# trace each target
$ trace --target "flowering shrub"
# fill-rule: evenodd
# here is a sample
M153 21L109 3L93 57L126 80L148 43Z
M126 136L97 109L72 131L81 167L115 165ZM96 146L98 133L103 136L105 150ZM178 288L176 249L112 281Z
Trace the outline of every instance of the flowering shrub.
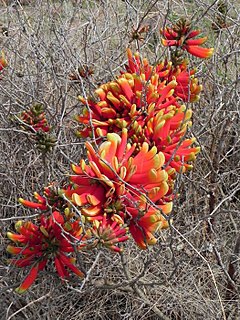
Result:
M86 160L80 159L79 164L72 164L72 172L67 183L60 188L56 188L54 183L44 188L43 196L34 192L35 202L19 198L20 204L41 212L35 223L29 221L17 222L15 227L17 234L9 232L7 237L16 244L7 247L7 251L19 257L10 262L19 267L31 266L31 271L17 290L20 294L30 287L36 278L39 271L43 270L49 261L53 261L58 274L62 278L69 277L69 270L81 277L85 274L74 265L74 256L83 250L91 250L95 248L106 248L119 253L123 250L122 245L132 237L139 248L146 249L157 242L156 233L170 226L172 220L171 213L175 196L174 187L177 176L192 169L193 163L200 148L195 145L195 138L187 138L186 135L191 124L192 112L187 103L198 101L202 87L195 76L195 70L190 68L184 53L188 53L201 58L209 58L214 50L199 46L206 42L206 37L194 39L201 31L192 29L191 25L184 20L180 20L175 26L161 30L163 37L162 42L164 46L177 49L171 51L171 60L166 58L152 66L147 59L140 56L139 52L133 54L131 50L127 49L128 62L125 67L115 79L101 85L95 90L96 98L77 97L84 107L76 119L81 125L78 131L78 137L94 139L85 142L86 152ZM50 132L42 107L37 105L21 114L20 118L24 129L43 134ZM144 27L134 36L141 40L141 33L148 31ZM84 77L89 75L79 72L79 76ZM79 80L79 78L72 76L71 80Z

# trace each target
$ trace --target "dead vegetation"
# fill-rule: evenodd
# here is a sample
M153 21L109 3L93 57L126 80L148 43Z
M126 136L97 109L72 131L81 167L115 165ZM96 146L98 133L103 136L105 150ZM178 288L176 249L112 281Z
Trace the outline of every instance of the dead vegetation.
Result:
M10 64L1 76L0 85L0 150L0 232L0 288L1 298L0 313L3 319L66 319L177 319L239 319L240 261L240 141L239 42L240 28L239 5L236 1L219 0L215 1L108 1L70 1L33 0L28 4L18 1L1 1L0 12L1 31L0 48L4 50ZM199 155L193 173L178 180L178 189L181 195L174 205L174 222L172 228L159 234L159 244L146 251L139 251L134 244L128 243L122 256L105 251L84 253L82 259L89 276L81 283L74 278L63 283L50 270L42 272L38 280L26 295L19 296L13 291L23 277L24 271L15 269L7 264L8 254L4 251L8 242L5 236L11 225L21 217L30 216L35 213L22 208L17 200L21 195L29 199L34 191L40 191L46 182L63 180L70 170L70 163L78 161L83 154L82 142L74 134L74 129L77 125L72 119L81 107L76 98L78 94L90 95L99 84L110 80L123 69L126 58L125 52L128 45L134 50L138 49L153 62L160 60L163 50L160 44L159 28L169 21L173 21L182 16L189 18L208 35L210 46L215 47L215 55L210 61L198 61L198 76L204 88L200 101L190 106L194 109L192 133L197 139L202 151ZM45 156L37 149L30 135L22 130L15 117L34 103L43 103L49 121L53 126L57 143L53 151ZM86 71L90 68L93 72L79 81L70 78L78 69ZM132 32L142 25L150 26L138 41L132 38Z

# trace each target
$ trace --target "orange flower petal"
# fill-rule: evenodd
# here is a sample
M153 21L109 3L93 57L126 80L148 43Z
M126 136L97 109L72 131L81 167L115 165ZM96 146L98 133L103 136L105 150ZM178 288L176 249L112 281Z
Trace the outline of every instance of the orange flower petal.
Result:
M15 289L16 292L20 294L24 293L33 283L36 279L38 274L38 264L35 264L37 265L33 266L28 275L19 287Z

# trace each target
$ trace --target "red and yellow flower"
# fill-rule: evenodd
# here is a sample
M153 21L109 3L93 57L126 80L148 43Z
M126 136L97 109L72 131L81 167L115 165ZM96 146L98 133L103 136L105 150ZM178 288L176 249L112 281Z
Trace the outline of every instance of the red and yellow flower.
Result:
M121 75L115 80L102 85L95 91L99 101L94 101L91 99L86 100L81 96L79 96L79 100L86 106L80 116L76 116L76 120L85 126L78 133L83 138L91 136L93 128L96 137L102 137L111 132L119 132L123 128L128 128L130 135L132 121L137 118L139 122L144 123L145 113L149 104L154 102L156 111L165 106L165 105L176 104L176 100L173 96L174 90L178 83L174 80L168 82L167 84L165 80L162 81L159 74L152 70L149 65L149 70L145 70L140 73L126 72ZM129 69L135 70L133 61L131 61L129 50Z
M160 151L164 154L166 170L173 169L180 173L184 173L186 170L190 170L193 166L188 163L196 160L196 154L200 152L200 147L191 147L195 140L194 138L188 139L184 138L186 134L188 126L191 126L191 120L192 111L186 108L183 104L179 109L174 106L170 106L167 108L159 111L155 115L151 115L150 109L146 127L143 131L140 136L144 136L146 141L153 143L157 146L158 151Z
M130 213L132 218L129 225L129 231L131 232L132 236L137 244L141 249L146 249L148 245L152 245L156 244L157 240L153 234L159 229L164 229L168 227L170 219L165 219L162 214L169 215L172 209L172 202L162 205L159 211L152 207L148 208L146 204L146 208L141 210L134 208L128 208L129 213Z
M119 225L119 221L122 219L118 216L112 217L116 220L107 219L107 215L106 212L103 216L102 220L94 220L92 226L89 230L90 235L95 239L92 242L91 247L105 247L110 249L116 252L122 252L122 248L119 247L118 244L126 241L130 238L129 237L126 233L128 229L125 227L123 227L121 223Z
M170 47L174 46L183 50L185 50L194 56L201 58L209 58L213 55L214 49L212 48L205 48L200 45L204 44L207 40L207 37L203 37L195 39L193 39L201 34L201 30L193 30L190 23L184 19L180 19L172 28L168 27L160 31L164 37L162 40L162 45Z
M134 56L129 48L127 51L128 57L128 65L126 65L126 68L129 73L134 73L139 74L143 73L146 80L149 80L154 74L158 74L158 82L161 83L175 81L176 85L172 93L172 97L168 98L169 103L173 105L178 106L175 99L180 99L185 102L194 102L199 100L199 94L202 90L202 86L198 84L198 79L194 75L196 70L189 70L188 65L188 61L184 58L179 65L175 65L170 61L166 60L158 63L154 66L151 66L146 58L141 61L139 58L139 53L135 53ZM166 104L162 104L163 109Z
M195 159L195 155L199 152L199 148L190 148L193 141L189 145L189 139L185 142L184 136L189 125L191 125L191 110L180 104L181 101L197 101L202 87L198 83L197 78L194 78L194 70L188 73L186 61L179 66L174 67L169 63L160 63L155 67L151 66L145 58L141 63L138 52L134 55L128 49L128 60L127 73L124 73L116 80L103 85L95 91L99 97L100 101L96 102L79 97L82 102L87 105L84 110L82 116L77 116L77 120L85 126L78 133L83 137L91 136L93 130L97 138L101 138L109 132L118 132L123 128L128 128L128 137L132 142L136 142L139 148L143 142L147 142L151 146L156 146L158 150L165 152L166 163L171 159L170 164L180 172L184 168L191 168L191 165L187 163ZM177 151L170 147L172 146L177 147ZM173 152L175 156L173 160L172 157ZM174 165L177 160L178 164Z
M136 216L137 212L142 213L149 200L155 205L149 207L153 212L162 210L167 206L164 197L169 192L168 175L166 171L162 169L165 159L162 152L158 152L156 147L149 148L149 145L144 141L139 150L135 153L136 145L128 143L128 131L124 127L121 138L117 133L111 133L107 134L107 141L103 142L96 151L89 142L86 143L88 162L81 160L79 165L72 165L72 169L75 174L70 177L70 179L74 185L72 190L63 191L68 198L76 205L78 206L81 213L89 221L97 220L103 221L106 214L109 221L113 220L120 219L121 223L130 224L133 217L129 209L133 207Z
M125 127L122 131L122 137L115 133L111 133L107 134L107 141L103 142L96 151L88 141L86 144L88 160L88 164L82 159L79 165L72 165L72 169L76 175L69 178L76 185L74 190L65 191L66 195L71 197L74 203L83 207L82 213L86 215L97 215L102 212L104 208L108 208L103 206L104 200L108 205L109 199L120 198L124 196L128 193L132 194L137 198L141 198L142 194L138 190L140 189L145 190L146 195L154 186L162 187L160 191L163 197L168 190L167 182L168 176L165 170L162 170L165 160L163 153L157 151L157 147L152 147L149 151L149 146L145 141L142 145L139 151L134 155L136 144L131 145L128 141L128 132ZM86 204L88 209L83 209Z
M37 202L31 201L21 198L19 198L19 202L24 206L33 209L38 209L45 212L51 208L51 210L57 210L63 212L68 205L64 199L58 194L58 190L57 186L53 183L50 183L48 186L44 187L44 191L42 196L38 192L34 192L34 197ZM69 186L65 186L67 191L71 189L71 185L67 185Z
M84 276L83 272L76 267L74 263L74 258L69 256L69 254L75 252L73 243L78 243L83 238L82 231L79 221L73 221L64 216L57 211L54 211L51 216L40 215L35 224L30 221L20 221L16 223L15 228L17 233L8 232L7 235L9 239L16 243L14 245L10 245L6 248L8 252L19 257L10 260L10 263L18 267L24 267L31 266L31 270L23 282L16 290L19 294L25 292L33 283L37 277L39 271L42 271L45 267L49 260L53 260L58 274L62 278L69 277L69 271L71 271L80 277ZM79 244L75 246L76 248Z

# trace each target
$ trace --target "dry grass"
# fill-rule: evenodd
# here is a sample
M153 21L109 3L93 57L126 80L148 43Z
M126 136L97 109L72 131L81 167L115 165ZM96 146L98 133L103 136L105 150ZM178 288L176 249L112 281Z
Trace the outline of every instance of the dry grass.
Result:
M240 199L240 144L239 39L240 21L238 1L200 1L196 0L182 1L108 1L70 1L32 0L29 5L21 5L19 1L1 1L0 20L3 32L0 36L0 48L4 49L9 61L9 66L0 80L0 99L1 103L0 120L0 229L1 233L0 284L1 301L0 308L1 319L11 320L32 319L62 319L67 320L84 319L165 319L198 319L240 319L239 303L240 283ZM174 21L183 15L190 19L208 35L210 45L215 47L215 56L209 61L198 61L198 76L204 87L200 101L192 106L194 111L192 132L197 138L202 150L192 173L179 179L178 186L181 196L174 204L174 224L172 228L159 234L159 244L145 252L141 252L129 242L122 256L105 251L85 253L83 259L86 269L91 271L87 280L80 282L74 278L63 284L50 270L42 273L39 279L25 295L19 296L13 290L23 277L23 271L14 269L6 263L7 255L5 248L8 242L5 236L6 232L19 217L34 214L18 205L19 195L29 199L34 191L39 191L47 181L61 181L69 171L70 162L77 162L83 154L82 143L75 137L73 116L80 108L76 98L78 94L90 94L98 84L108 81L121 71L126 60L125 49L129 46L136 51L136 42L130 42L132 29L140 23L151 25L150 30L141 44L141 52L148 56L152 62L161 58L162 50L159 39L159 28L166 21ZM36 149L30 136L13 121L14 116L37 101L44 105L49 121L54 127L57 144L52 153L44 160L40 152ZM90 66L94 69L94 75L80 84L69 82L69 76L77 67ZM219 12L219 2L226 4L226 12ZM212 25L226 24L214 32Z

